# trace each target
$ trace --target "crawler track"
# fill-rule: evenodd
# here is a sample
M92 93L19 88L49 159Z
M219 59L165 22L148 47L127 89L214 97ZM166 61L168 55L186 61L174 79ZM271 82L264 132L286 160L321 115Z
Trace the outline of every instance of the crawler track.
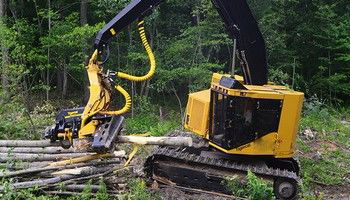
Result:
M239 176L244 177L249 169L258 176L271 181L275 182L275 194L280 199L294 199L297 193L297 184L299 179L297 174L297 170L293 171L291 170L271 167L270 164L265 164L270 162L265 162L265 158L255 157L248 158L244 156L245 159L234 157L236 158L231 158L226 155L223 155L207 148L203 148L199 149L191 147L181 147L177 148L160 146L160 147L156 148L152 156L148 158L145 165L145 169L148 176L164 184L171 185L175 185L183 187L194 188L228 194L230 192L221 184L225 177L230 176ZM287 181L294 187L294 191L289 191L290 198L284 198L278 193L286 194L286 191L278 187L277 183L281 182ZM184 132L180 134L184 137ZM194 140L199 140L199 138L194 138ZM197 137L192 134L191 133L192 137Z

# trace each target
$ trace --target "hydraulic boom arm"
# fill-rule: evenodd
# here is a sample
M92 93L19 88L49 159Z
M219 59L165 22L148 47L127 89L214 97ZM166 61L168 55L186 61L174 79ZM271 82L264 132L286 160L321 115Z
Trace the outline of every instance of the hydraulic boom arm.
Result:
M246 0L212 0L212 2L225 23L225 26L229 34L232 39L237 39L237 54L240 61L244 77L245 84L256 85L263 85L267 83L267 66L265 44L261 32L259 31L257 23L252 14L247 4ZM109 40L113 37L125 27L137 19L145 16L158 5L165 0L134 0L126 7L105 26L98 34L95 40L95 49L97 49L99 54L101 55L104 49L107 48Z
M95 40L95 49L98 49L99 53L103 53L102 52L108 45L109 40L113 37L125 27L132 23L134 21L145 16L150 11L160 3L165 0L134 0L119 13L106 25L100 30Z

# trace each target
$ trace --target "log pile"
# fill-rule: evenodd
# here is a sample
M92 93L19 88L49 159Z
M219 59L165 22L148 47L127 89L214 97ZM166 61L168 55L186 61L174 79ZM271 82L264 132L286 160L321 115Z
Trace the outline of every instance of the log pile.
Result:
M61 195L73 195L82 191L87 187L89 180L92 180L90 187L92 192L98 192L101 188L100 181L102 177L104 182L107 185L108 193L113 196L125 191L126 179L112 178L110 175L119 170L126 169L123 164L126 157L125 151L115 151L112 153L102 154L98 154L90 152L76 152L73 148L65 149L47 141L0 141L0 168L5 170L0 171L0 179L12 181L9 187L13 190L35 187L39 188L42 193ZM5 186L0 186L0 193L6 189Z
M74 195L80 193L88 184L92 192L98 192L101 188L101 179L106 186L108 194L112 196L117 196L127 190L126 185L128 178L124 176L117 176L128 170L128 175L133 166L125 166L127 157L125 151L121 150L103 154L97 154L93 152L83 151L78 151L74 148L64 149L57 143L52 143L46 140L31 141L23 140L0 140L0 180L11 181L10 189L15 190L34 187L38 188L43 193L61 195ZM156 138L148 137L126 136L119 136L118 143L126 143L159 145L192 146L192 139L187 137L179 137L175 138L161 137ZM0 186L0 193L6 189L5 186Z

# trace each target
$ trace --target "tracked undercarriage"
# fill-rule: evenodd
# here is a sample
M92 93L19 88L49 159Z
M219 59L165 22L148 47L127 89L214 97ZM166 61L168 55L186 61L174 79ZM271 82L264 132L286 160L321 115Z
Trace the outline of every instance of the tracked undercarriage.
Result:
M278 199L295 199L297 194L297 184L299 180L298 175L298 166L295 160L283 160L266 157L231 156L217 151L209 147L202 148L188 147L171 147L159 146L147 160L145 164L145 169L147 176L162 184L173 185L190 188L193 188L229 194L230 192L223 183L226 177L237 177L243 179L249 170L259 177L274 183L274 193ZM186 136L196 137L194 139L198 141L198 137L192 134L186 134ZM183 132L180 136L184 136Z

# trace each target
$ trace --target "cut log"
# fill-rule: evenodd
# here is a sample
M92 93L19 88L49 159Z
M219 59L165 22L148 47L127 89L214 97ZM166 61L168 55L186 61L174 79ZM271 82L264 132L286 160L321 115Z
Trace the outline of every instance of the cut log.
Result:
M0 147L43 147L56 146L60 146L59 142L52 142L49 140L0 140Z
M0 153L36 153L51 154L70 153L80 153L83 151L77 151L72 148L68 149L64 149L61 147L0 147Z
M120 161L113 161L102 161L96 162L82 163L70 165L60 166L51 166L31 168L27 169L10 172L0 172L0 178L7 177L11 177L23 175L28 174L43 172L47 171L58 170L74 168L79 167L103 165L109 165L113 164L118 164L121 162Z
M30 161L55 161L70 158L80 157L83 156L92 155L95 153L77 153L57 154L36 154L16 153L10 153L12 154L4 153L0 153L0 162L5 162L13 160Z
M37 186L38 187L47 186L51 184L59 183L66 180L72 179L77 176L73 175L61 175L63 176L59 176L52 178L44 179L40 179L32 181L20 182L11 184L10 188L14 190L19 189L28 188ZM81 170L79 175L82 176L88 176L93 174L97 174L103 172L111 168L103 167L82 167L82 170ZM0 192L4 191L4 186L0 186Z
M94 154L80 157L76 158L72 158L72 159L55 162L51 163L50 166L61 166L78 163L83 162L100 159L101 158L124 158L126 153L122 150L123 151L116 151L112 154L113 153L99 154Z
M82 191L86 188L90 188L92 192L96 192L100 190L102 187L99 185L89 185L77 184L73 184L75 185L71 185L57 186L53 188L68 190L69 191L73 191L77 192L77 191L81 192Z
M114 167L107 170L101 173L94 173L94 174L82 177L73 178L68 180L62 181L62 182L49 185L46 185L45 188L48 187L56 186L61 185L67 185L73 183L74 183L82 181L89 180L106 176L107 175L118 169L122 169L126 167L120 166L114 166Z
M27 188L38 186L38 187L56 183L73 178L75 176L71 175L63 175L65 176L61 176L47 179L42 179L31 181L22 182L14 183L10 186L12 190ZM0 186L0 192L3 192L4 190L4 186Z
M181 146L186 146L190 147L193 146L193 141L191 137L152 137L132 136L118 136L117 141L117 143L131 143L145 145L162 145Z
M81 193L77 192L71 192L65 191L67 192L59 191L44 191L45 194L53 195L66 196L74 196L78 197L82 194ZM123 196L117 194L109 193L108 195L111 199L112 197L118 199ZM90 195L95 196L97 195L93 193ZM119 190L118 193L120 192ZM123 192L125 192L124 190Z
M131 143L145 145L161 145L182 146L189 146L189 147L194 145L191 137L152 137L132 136L118 136L117 139L117 143ZM0 140L0 147L51 147L60 146L59 142L51 142L48 140ZM58 149L52 148L53 149L47 148L52 152L59 151ZM7 148L0 148L0 152L3 151L7 152ZM17 151L21 151L25 149L18 149L20 150L15 150ZM36 150L31 150L34 151L42 151L38 149ZM64 152L63 148L61 152ZM70 150L73 151L75 150Z
M39 162L12 162L0 163L0 167L2 168L14 170L27 169L32 168L36 167L34 168L44 167L53 162L51 161L41 161Z
M83 171L89 170L90 167L83 167L81 168L65 169L55 172L51 173L53 176L62 175L78 175L82 174Z

